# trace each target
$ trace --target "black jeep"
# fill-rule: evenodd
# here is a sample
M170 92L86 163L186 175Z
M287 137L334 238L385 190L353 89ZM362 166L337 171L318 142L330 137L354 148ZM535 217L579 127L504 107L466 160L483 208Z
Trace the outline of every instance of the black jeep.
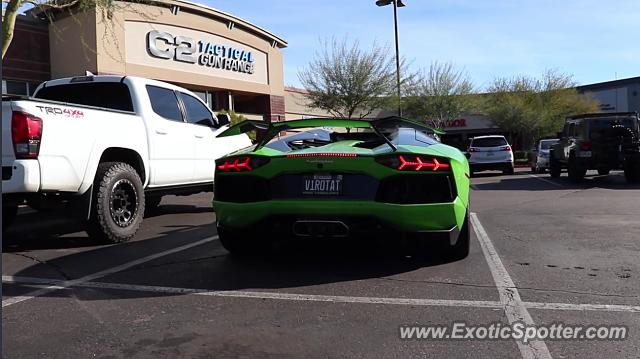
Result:
M573 116L567 118L562 132L557 135L561 140L550 149L550 171L551 177L559 177L563 168L567 168L569 179L573 181L581 181L584 177L587 170L597 170L600 175L608 174L611 169L624 169L625 177L628 182L640 182L640 144L639 139L640 131L638 113L599 113Z

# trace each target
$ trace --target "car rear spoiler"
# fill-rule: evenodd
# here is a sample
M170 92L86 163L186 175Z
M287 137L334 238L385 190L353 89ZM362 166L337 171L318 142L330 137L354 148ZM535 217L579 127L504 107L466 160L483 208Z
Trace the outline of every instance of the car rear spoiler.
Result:
M445 132L408 119L396 116L375 119L353 119L331 118L315 118L266 123L265 121L247 120L234 125L221 133L216 137L224 137L237 135L255 130L267 132L256 145L254 151L262 147L279 133L285 131L293 129L319 127L369 128L377 134L395 151L397 149L383 133L383 129L394 128L407 127L439 135L445 134Z

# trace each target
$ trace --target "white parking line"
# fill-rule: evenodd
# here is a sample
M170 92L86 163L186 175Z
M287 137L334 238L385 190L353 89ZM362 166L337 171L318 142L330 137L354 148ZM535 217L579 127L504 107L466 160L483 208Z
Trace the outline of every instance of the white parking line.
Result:
M565 186L561 184L538 176L533 174L528 174L528 176L539 180L557 187L561 188L565 188Z
M219 237L216 235L195 242L151 255L113 267L73 280L59 282L54 285L50 286L27 293L27 294L6 299L2 301L2 306L3 308L58 290L74 286L100 278L156 259L168 255L178 252L210 242L217 239Z
M475 232L480 244L498 290L508 322L512 325L517 322L523 322L528 325L534 325L535 323L524 305L517 289L511 278L499 257L497 252L490 239L477 217L476 213L471 213L470 218ZM516 341L522 356L525 359L550 359L551 355L544 341L540 340L535 340L525 343L521 341Z
M640 306L605 304L583 304L561 303L551 303L529 302L524 302L525 307L532 309L557 310L584 311L594 311L619 312L640 313Z
M78 284L73 287L99 288L170 294L199 295L222 297L250 298L263 299L348 303L431 306L490 308L503 308L503 303L496 301L452 300L430 299L418 299L375 297L333 296L249 291L213 291L202 289L141 285L101 282L95 282L91 281ZM550 310L615 312L640 313L640 306L608 304L543 303L539 302L522 302L527 309ZM54 279L18 276L2 276L3 283L33 286L49 286L64 289L68 288L60 285L63 281Z
M479 308L490 308L497 309L502 308L502 304L496 301L453 300L437 299L386 298L382 297L368 297L321 295L254 291L213 291L202 289L184 288L142 285L87 281L72 285L78 287L100 288L171 294L185 294L221 297L264 299L342 303L380 304L395 305L422 306L466 307ZM3 283L17 283L53 284L52 286L64 287L62 282L53 282L48 279L22 277L2 276Z

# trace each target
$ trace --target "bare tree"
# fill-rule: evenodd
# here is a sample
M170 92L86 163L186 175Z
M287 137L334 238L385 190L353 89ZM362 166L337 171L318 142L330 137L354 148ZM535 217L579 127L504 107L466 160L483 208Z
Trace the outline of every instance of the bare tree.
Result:
M4 58L13 40L16 20L19 13L27 7L30 7L39 12L52 24L56 14L60 12L65 12L73 17L75 21L80 22L79 18L75 17L74 14L95 9L101 13L101 20L106 23L103 39L108 39L115 38L114 29L116 25L113 20L113 13L120 10L134 11L146 18L152 19L151 14L142 13L130 6L137 3L144 3L144 0L130 0L126 1L104 0L1 0L6 5L3 16L2 31L2 58ZM87 50L95 52L95 49L91 48L85 43L85 39L79 39ZM54 26L52 29L55 35L58 35Z
M330 41L321 41L323 50L317 54L315 58L306 68L299 72L298 76L300 81L307 92L304 96L308 99L308 107L322 109L338 117L351 118L355 116L362 118L371 114L374 110L388 107L395 97L394 92L396 87L395 72L395 64L393 54L387 47L382 47L374 44L370 50L362 49L357 41L350 42L345 39L341 41L334 39Z
M474 85L465 72L455 69L454 64L433 62L428 69L419 74L415 81L406 87L408 96L405 100L405 113L415 119L425 121L435 128L444 128L447 122L460 116L463 112L468 111L472 108L473 100Z

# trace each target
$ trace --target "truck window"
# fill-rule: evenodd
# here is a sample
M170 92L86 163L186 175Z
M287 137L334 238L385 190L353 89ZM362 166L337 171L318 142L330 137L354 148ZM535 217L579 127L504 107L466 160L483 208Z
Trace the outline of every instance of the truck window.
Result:
M35 94L35 98L92 106L125 111L133 111L133 107L130 92L127 85L119 82L90 82L86 83L74 83L52 86L48 86L41 89Z
M186 112L186 121L189 123L202 125L210 127L214 126L215 123L212 115L208 108L198 100L192 96L181 92L177 92L183 102Z
M183 122L182 116L175 93L173 90L168 89L155 86L147 85L146 87L152 108L155 113L171 121Z

